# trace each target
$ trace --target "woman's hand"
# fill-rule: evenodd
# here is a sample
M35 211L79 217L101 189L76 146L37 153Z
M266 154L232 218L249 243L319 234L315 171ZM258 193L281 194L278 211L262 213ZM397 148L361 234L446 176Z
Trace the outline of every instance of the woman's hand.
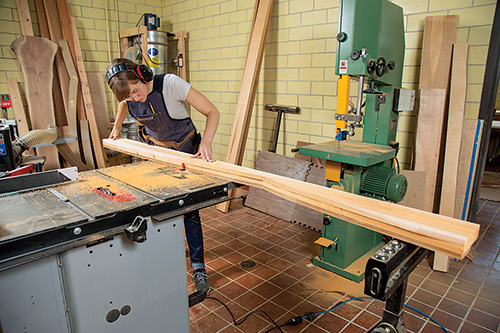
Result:
M115 140L119 138L120 138L121 128L121 126L119 127L114 126L109 136L109 139L111 139Z
M194 158L201 156L203 160L208 162L212 162L216 161L213 159L212 153L213 155L212 147L211 143L206 143L202 141L200 144L198 151L195 155L191 156Z

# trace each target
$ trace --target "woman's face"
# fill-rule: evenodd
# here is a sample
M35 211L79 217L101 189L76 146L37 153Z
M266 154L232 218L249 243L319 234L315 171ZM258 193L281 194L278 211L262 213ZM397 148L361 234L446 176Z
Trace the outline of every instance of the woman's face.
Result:
M148 93L146 91L145 87L146 85L139 81L137 83L133 83L133 84L129 83L129 89L130 93L128 97L128 98L125 99L128 101L134 101L145 102L147 98Z

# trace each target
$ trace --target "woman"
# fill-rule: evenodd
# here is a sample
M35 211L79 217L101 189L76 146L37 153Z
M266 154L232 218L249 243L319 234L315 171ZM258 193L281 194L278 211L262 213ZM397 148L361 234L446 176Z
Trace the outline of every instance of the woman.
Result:
M119 58L113 60L108 66L106 77L109 86L119 102L118 112L109 139L115 139L119 138L123 122L129 114L144 126L139 135L144 142L150 144L194 154L194 158L201 156L205 161L210 162L214 161L213 156L212 143L219 121L219 113L216 107L202 94L185 81L173 74L154 75L149 67L145 65L138 65L127 59ZM208 292L209 288L208 279L205 269L203 239L200 216L198 210L184 215L185 232L190 254L190 260L197 291ZM206 117L206 124L203 139L197 131L189 115L189 104Z

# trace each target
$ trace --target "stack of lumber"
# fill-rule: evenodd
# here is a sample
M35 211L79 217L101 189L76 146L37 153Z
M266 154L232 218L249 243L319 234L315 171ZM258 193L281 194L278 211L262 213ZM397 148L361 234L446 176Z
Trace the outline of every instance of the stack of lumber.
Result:
M185 165L187 172L199 172L231 181L260 188L309 208L347 221L360 226L436 251L459 258L464 258L469 251L471 246L478 237L479 225L436 214L362 196L302 181L218 161L212 163L193 158L188 154L125 139L114 140L104 139L104 146L124 153L151 160L172 164L179 166Z
M469 173L476 166L473 156L474 146L478 143L475 139L478 124L477 120L465 118L468 54L469 47L467 43L455 43L458 16L430 16L425 19L419 89L420 95L420 105L418 113L418 119L415 154L415 171L425 172L425 183L423 209L429 212L439 213L448 217L461 218L464 206L468 206L468 191L471 187L468 178ZM435 256L434 269L448 271L448 258L438 253Z
M102 138L107 136L109 126L102 73L93 79L93 86L88 85L92 77L85 70L78 34L69 4L64 0L35 0L37 18L41 37L34 36L28 4L27 0L17 0L17 7L23 36L14 41L11 46L19 60L25 80L25 92L29 110L24 110L21 102L19 84L15 79L8 79L10 93L14 101L14 110L20 135L26 134L29 129L44 129L49 125L56 125L62 136L77 138L76 142L72 142L55 146L37 148L37 154L46 156L45 170L61 167L58 152L63 158L65 163L76 166L81 170L86 170L106 166L107 158L102 145ZM98 114L93 102L94 98L100 98Z

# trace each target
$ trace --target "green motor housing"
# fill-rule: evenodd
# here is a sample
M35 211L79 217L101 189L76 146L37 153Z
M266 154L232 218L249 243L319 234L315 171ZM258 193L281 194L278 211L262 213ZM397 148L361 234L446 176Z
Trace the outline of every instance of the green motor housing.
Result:
M404 175L395 173L395 169L382 166L378 166L366 169L362 176L360 190L361 194L380 197L392 201L396 203L401 201L405 196L407 190L408 184L406 177Z

